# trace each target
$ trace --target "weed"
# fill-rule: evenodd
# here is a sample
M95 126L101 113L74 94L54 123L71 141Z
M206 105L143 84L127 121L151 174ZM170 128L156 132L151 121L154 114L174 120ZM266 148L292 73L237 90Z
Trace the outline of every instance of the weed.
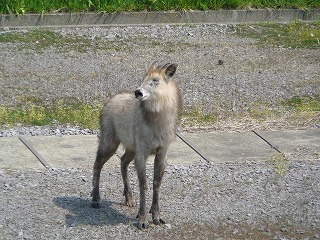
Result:
M287 171L288 171L289 167L289 158L283 153L275 153L277 154L273 154L270 159L271 161L274 165L276 169L276 171L280 176L284 176Z
M315 152L313 155L315 159L320 159L320 152Z
M183 118L183 122L182 125L206 125L211 124L217 121L217 114L213 111L209 112L204 109L200 104L197 104L185 111Z
M263 102L263 103L260 101L253 101L253 102L249 104L248 111L247 109L249 117L254 119L261 120L279 115L279 107L278 109L274 107L270 104Z
M281 104L283 106L288 110L292 110L298 112L320 112L320 94L316 95L312 95L300 96L293 96L292 98L285 100L282 101Z

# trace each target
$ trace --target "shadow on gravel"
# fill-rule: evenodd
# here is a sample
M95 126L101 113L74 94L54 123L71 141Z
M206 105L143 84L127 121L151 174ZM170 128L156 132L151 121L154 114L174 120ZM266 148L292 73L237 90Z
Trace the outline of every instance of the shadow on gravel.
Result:
M70 212L66 215L65 224L70 227L74 227L80 225L116 225L122 223L127 223L131 220L127 217L111 206L113 203L109 201L101 201L101 209L95 209L91 207L91 200L83 198L77 197L64 196L62 197L57 197L53 199L54 204L57 206L68 210Z

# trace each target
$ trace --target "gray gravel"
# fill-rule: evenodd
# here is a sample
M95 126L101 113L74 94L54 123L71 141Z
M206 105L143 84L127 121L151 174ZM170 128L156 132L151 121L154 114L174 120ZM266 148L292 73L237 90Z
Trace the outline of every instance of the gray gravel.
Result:
M74 40L57 43L47 46L38 41L30 43L0 43L0 104L15 105L28 97L35 96L48 102L63 98L70 99L74 98L86 102L98 101L103 102L110 96L121 90L133 90L140 84L146 68L155 60L174 62L178 63L179 67L176 76L184 94L185 108L191 107L201 107L205 113L215 112L223 117L248 111L250 107L255 106L258 112L260 103L269 103L271 108L277 110L277 102L295 96L320 94L319 63L320 49L288 49L280 46L276 48L259 46L256 40L241 38L236 34L236 29L234 25L218 24L214 25L168 26L93 28L70 28L52 29L56 33ZM15 30L7 30L0 34L8 34ZM315 122L311 122L307 127L313 127ZM218 64L220 60L224 61L222 65Z
M135 226L136 208L129 208L123 205L122 184L119 168L109 167L103 170L101 182L102 198L102 210L90 209L91 169L58 169L13 171L8 169L0 170L0 239L320 239L320 165L319 156L302 154L299 149L290 158L289 166L281 177L274 163L270 161L263 163L248 162L217 164L208 164L201 161L191 166L185 165L168 166L161 191L161 211L168 224L161 226L152 226L144 231L138 231ZM0 43L0 105L16 105L28 97L37 97L47 102L62 98L81 100L85 102L102 101L120 90L134 90L140 83L145 70L152 61L157 59L180 64L176 77L184 93L185 107L202 106L207 112L215 111L223 115L245 111L252 102L267 102L271 104L296 95L319 94L320 50L274 48L257 46L255 40L236 37L234 25L215 25L128 27L108 28L54 29L55 32L67 37L78 38L78 44L74 41L43 47L38 43ZM97 134L98 131L54 123L50 126L0 126L0 137L75 134ZM130 172L135 196L138 201L138 189L136 175L132 166ZM220 124L222 129L235 129L232 120ZM148 164L148 180L151 188L152 166ZM314 122L306 123L305 127L315 127ZM249 129L245 119L241 129ZM19 31L8 29L0 34ZM148 205L151 201L151 190L149 188ZM253 127L262 127L260 122ZM223 64L219 66L219 60L223 60Z
M168 166L161 191L161 208L163 217L167 220L167 224L160 226L151 225L149 229L140 232L135 226L136 208L131 208L124 206L124 198L122 194L122 182L119 168L109 167L103 170L101 185L102 194L102 208L98 210L90 207L91 171L84 169L49 169L45 171L20 171L0 170L0 188L1 192L0 205L0 235L6 239L193 239L307 239L319 239L320 225L320 181L319 177L320 161L310 160L291 162L286 174L281 177L276 171L275 166L269 163L258 163L252 162L217 164L208 164L200 161L196 164L190 166L180 165ZM139 195L136 175L133 166L130 171L134 193L137 201ZM149 186L152 186L151 181L152 165L147 166ZM151 189L148 190L147 203L151 203Z
M72 126L68 125L64 126L60 125L44 126L22 126L18 123L15 127L9 126L2 126L2 129L0 129L0 137L8 137L29 136L51 136L72 135L86 135L99 134L99 130L85 129L78 126Z

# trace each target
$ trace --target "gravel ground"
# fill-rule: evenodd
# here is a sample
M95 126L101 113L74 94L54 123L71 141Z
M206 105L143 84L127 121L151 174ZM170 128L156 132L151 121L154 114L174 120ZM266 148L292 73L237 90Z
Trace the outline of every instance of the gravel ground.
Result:
M0 189L2 193L0 200L0 235L5 239L191 239L319 239L320 225L320 181L319 177L320 161L310 160L291 162L286 174L281 176L275 171L275 167L269 163L258 163L252 162L217 164L209 164L201 162L190 166L180 165L168 166L162 188L161 195L161 211L168 224L160 226L155 226L151 224L149 229L140 232L135 226L135 217L138 209L124 206L124 198L122 194L122 182L119 168L109 167L103 170L101 185L102 208L97 210L90 207L91 172L86 169L50 169L43 171L20 171L0 170ZM139 195L136 174L132 166L130 172L134 194L137 200ZM151 181L152 166L148 165L148 176L149 186L152 186ZM147 196L147 207L151 202L151 188Z
M92 169L51 169L35 171L28 170L20 171L5 169L0 170L0 239L293 239L320 239L320 156L304 154L300 148L290 158L284 175L280 176L274 163L270 161L263 163L248 162L217 164L208 164L201 161L193 165L180 165L168 166L161 191L161 211L168 224L161 226L151 225L148 230L138 231L135 226L136 208L129 208L123 205L122 184L119 168L108 167L104 169L101 181L102 208L98 210L90 207ZM133 27L111 28L54 29L54 31L67 37L79 38L79 42L90 39L86 45L69 42L43 48L37 47L37 41L31 44L17 43L0 43L0 105L16 105L27 97L36 97L50 101L61 98L75 98L86 102L103 101L109 96L121 90L133 90L140 84L145 70L152 61L157 59L179 63L179 68L176 77L183 91L186 107L200 105L209 112L214 110L222 114L226 112L241 112L253 102L265 102L274 103L296 95L319 94L319 62L320 50L272 48L258 46L255 40L238 38L233 25L218 25ZM47 127L1 126L0 137L27 135L96 134L97 131L71 126L61 126L57 123ZM231 121L221 122L217 129L245 130L251 127L273 128L274 122L266 125L244 121L237 124ZM132 166L130 171L136 201L138 197L137 177ZM151 165L148 165L148 185L152 187ZM319 122L308 122L303 127L310 128L316 127ZM147 203L152 201L150 188ZM1 34L13 32L8 29ZM293 127L285 124L285 129ZM218 60L224 60L220 66Z
M64 126L63 125L43 126L21 126L20 124L16 124L18 125L13 127L11 126L2 126L2 129L0 129L0 137L7 137L28 136L51 136L72 135L90 135L94 134L97 135L99 134L99 130L84 129L77 126L72 126L68 125Z
M0 43L0 104L15 105L31 97L35 97L48 102L63 98L69 99L75 98L89 103L95 100L103 102L110 96L121 90L134 90L140 83L147 67L155 60L175 62L179 65L176 78L183 91L185 107L199 107L206 113L214 112L223 117L238 115L253 107L257 111L269 105L274 110L282 112L277 108L279 101L296 96L319 94L320 49L291 49L279 47L265 47L257 44L256 40L252 39L240 38L236 33L235 25L218 25L166 26L95 28L77 28L53 29L53 31L70 39L66 41L57 38L53 43L44 39L34 40L30 43ZM286 129L291 127L287 119L266 125L284 125ZM301 124L306 127L315 127L315 121L306 122ZM223 129L224 121L216 126L217 130ZM0 34L8 34L16 31L8 29ZM224 61L222 65L218 65L220 60Z

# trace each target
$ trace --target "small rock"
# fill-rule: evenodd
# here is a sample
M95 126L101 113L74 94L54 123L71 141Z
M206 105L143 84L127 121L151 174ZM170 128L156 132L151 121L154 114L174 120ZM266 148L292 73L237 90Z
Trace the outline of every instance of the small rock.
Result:
M173 229L172 228L172 225L170 224L165 224L165 227L169 230Z
M224 63L224 61L220 59L219 61L218 59L218 65L223 65Z
M305 232L306 231L299 229L295 231L300 234L305 234Z
M238 229L234 229L232 233L234 235L235 235L239 234L239 230Z

